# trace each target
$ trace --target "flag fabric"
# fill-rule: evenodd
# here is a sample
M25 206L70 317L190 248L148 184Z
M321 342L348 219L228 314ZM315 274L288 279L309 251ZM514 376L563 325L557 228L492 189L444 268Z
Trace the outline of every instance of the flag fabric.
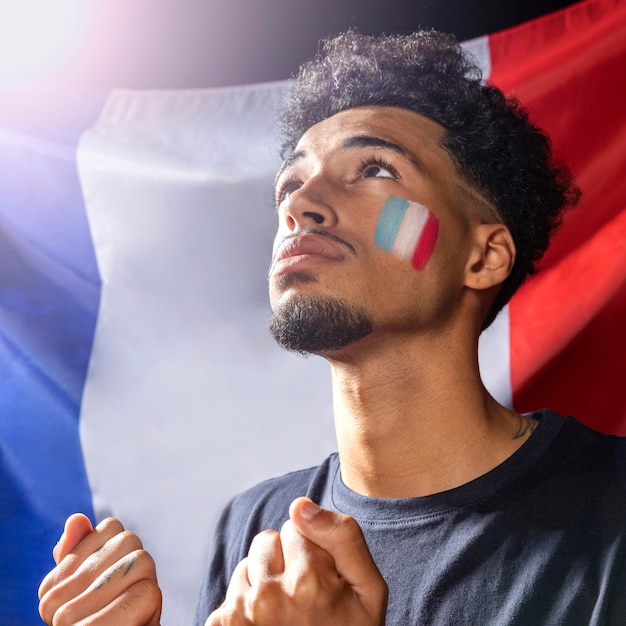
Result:
M207 554L210 530L218 513L234 493L266 477L315 463L334 448L329 377L324 361L298 359L277 348L267 329L269 310L266 279L276 221L271 200L273 177L280 163L273 118L287 87L285 83L209 91L159 92L119 91L111 94L97 124L83 135L78 151L78 164L102 285L96 332L81 408L80 435L97 520L112 513L137 532L158 563L159 581L164 587L164 623L190 623Z
M536 123L548 131L558 152L570 163L583 193L581 206L569 215L544 259L544 271L529 281L510 305L511 382L515 406L521 410L548 403L564 413L568 413L601 430L626 435L626 396L619 392L625 381L626 331L626 178L623 171L626 164L626 84L621 78L626 67L626 4L620 0L606 0L576 4L564 11L490 37L491 79L507 92L515 95L528 106Z
M83 130L96 122L105 96L100 93L4 93L0 99L0 408L0 625L39 624L36 591L44 572L53 565L50 550L61 532L63 516L75 508L93 516L91 499L78 432L80 405L98 310L99 279L76 167L76 144ZM45 120L40 119L42 102L46 110Z
M53 564L50 553L69 513L80 509L96 521L113 514L140 535L156 560L164 597L163 624L190 624L215 519L231 495L262 479L319 462L334 446L329 373L324 361L298 359L276 348L266 329L269 312L265 279L275 225L270 188L279 163L274 114L290 83L282 82L222 89L164 91L66 92L59 94L13 94L0 105L0 255L0 387L0 624L38 624L36 586ZM552 15L466 43L490 80L521 99L574 170L584 194L582 204L567 217L540 272L517 294L480 341L481 370L488 386L501 402L521 410L550 406L605 431L626 433L626 399L621 389L626 333L620 322L626 318L626 185L619 171L626 158L622 68L626 66L626 1L586 0Z

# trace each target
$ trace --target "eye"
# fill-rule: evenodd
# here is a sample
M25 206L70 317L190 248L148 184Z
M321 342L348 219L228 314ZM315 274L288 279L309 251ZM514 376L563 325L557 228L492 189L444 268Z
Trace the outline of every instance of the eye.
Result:
M288 179L281 182L277 187L275 197L277 207L288 198L290 194L297 190L301 186L301 182L296 179Z
M398 172L393 166L379 158L373 158L363 162L361 166L360 173L361 177L366 178L383 178L398 179Z

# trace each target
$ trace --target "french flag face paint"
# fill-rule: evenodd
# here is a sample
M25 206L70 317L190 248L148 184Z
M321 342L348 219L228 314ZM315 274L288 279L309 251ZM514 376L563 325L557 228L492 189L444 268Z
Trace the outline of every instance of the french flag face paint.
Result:
M426 207L416 202L411 202L398 197L390 197L383 206L378 221L375 233L375 244L381 250L392 253L402 260L409 260L415 270L423 270L432 254L437 240L439 222L433 213Z

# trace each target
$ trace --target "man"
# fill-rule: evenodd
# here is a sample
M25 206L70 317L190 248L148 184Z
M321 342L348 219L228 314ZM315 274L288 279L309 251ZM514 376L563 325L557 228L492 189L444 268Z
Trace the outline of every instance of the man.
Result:
M549 410L522 416L498 404L485 390L478 371L477 338L528 275L534 272L564 209L575 204L579 195L566 169L554 163L548 139L533 126L517 104L485 84L451 38L430 32L373 39L349 32L327 41L319 57L302 68L282 116L286 156L275 183L279 225L269 276L273 336L288 350L321 355L331 363L338 451L318 467L262 483L234 499L220 521L197 612L196 624L225 625L586 624L621 624L626 618L624 543L626 458L623 439L598 434ZM95 624L158 624L161 601L153 563L138 541L115 520L106 520L94 532L85 517L71 517L54 553L58 566L41 585L41 613L47 623L71 624L93 615Z

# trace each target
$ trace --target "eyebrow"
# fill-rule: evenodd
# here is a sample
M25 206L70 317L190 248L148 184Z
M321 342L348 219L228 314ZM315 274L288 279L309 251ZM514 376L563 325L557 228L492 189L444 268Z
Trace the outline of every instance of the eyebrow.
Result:
M359 148L365 148L369 147L389 149L406 158L409 158L406 152L400 145L375 136L365 135L356 135L348 138L341 143L342 147L346 149Z
M376 136L364 135L357 135L348 138L342 143L342 147L347 149L354 148L381 148L393 151L412 165L413 167L422 172L426 169L423 163L419 160L415 154L407 152L403 147L395 143Z
M357 135L346 138L340 146L344 149L381 148L391 150L414 165L417 169L422 170L424 169L422 165L413 155L409 155L404 148L395 143L376 136L366 135ZM306 157L306 151L300 150L292 153L288 156L280 167L275 177L274 187L284 171L299 161Z

